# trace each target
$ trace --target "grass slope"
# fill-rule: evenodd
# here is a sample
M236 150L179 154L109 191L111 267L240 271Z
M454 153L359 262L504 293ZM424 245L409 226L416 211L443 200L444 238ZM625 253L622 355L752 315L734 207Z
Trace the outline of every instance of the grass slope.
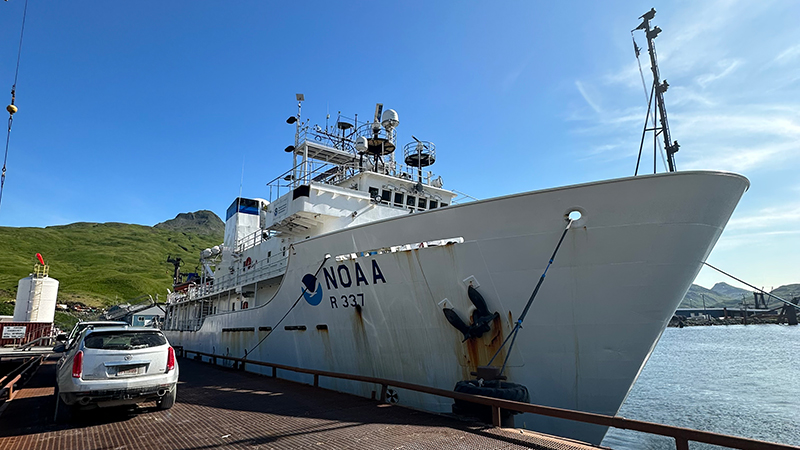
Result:
M722 283L718 283L711 289L707 289L701 286L693 284L690 288L679 307L680 308L703 308L703 297L707 308L720 308L724 307L738 309L741 307L743 297L751 308L754 306L754 299L752 291L741 289ZM788 284L775 289L770 293L790 302L793 297L800 297L800 284ZM769 307L773 307L780 303L776 300L767 298L767 303Z
M50 276L60 281L58 302L79 301L92 306L108 306L143 294L158 295L163 299L171 285L171 265L165 263L168 255L178 256L186 260L185 272L193 271L201 250L220 243L223 238L222 234L212 236L138 225L115 223L77 223L69 225L40 228L16 228L0 227L0 246L4 253L0 261L0 300L15 299L18 280L27 277L32 270L37 252L42 254L50 269Z

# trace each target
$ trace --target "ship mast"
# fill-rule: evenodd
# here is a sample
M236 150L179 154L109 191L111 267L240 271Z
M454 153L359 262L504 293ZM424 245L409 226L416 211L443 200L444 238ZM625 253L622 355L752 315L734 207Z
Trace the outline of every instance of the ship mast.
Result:
M641 159L641 152L645 134L648 130L655 132L654 141L654 157L656 150L655 146L657 137L660 133L663 139L667 157L668 169L671 172L676 171L674 154L678 151L679 147L677 141L672 141L669 130L666 108L664 102L663 93L667 91L669 85L666 80L660 82L660 75L657 63L657 59L654 40L662 30L657 25L651 29L650 21L655 16L656 12L654 8L640 17L643 21L639 26L631 31L644 30L647 40L653 78L653 84L648 104L648 111L647 116L649 117L653 99L655 97L657 112L659 116L660 125L655 125L655 120L652 128L648 128L646 119L642 137L636 171L638 173L639 160ZM639 53L639 49L634 40L635 51L638 59Z

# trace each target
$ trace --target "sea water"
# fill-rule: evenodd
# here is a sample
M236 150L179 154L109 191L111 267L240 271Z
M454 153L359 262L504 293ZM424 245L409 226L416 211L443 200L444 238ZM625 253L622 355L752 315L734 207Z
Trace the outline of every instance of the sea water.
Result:
M621 417L800 446L800 326L772 325L733 325L729 326L702 326L666 329L619 413ZM601 445L617 449L675 449L674 439L631 431L611 428ZM690 442L690 449L707 449L719 447Z

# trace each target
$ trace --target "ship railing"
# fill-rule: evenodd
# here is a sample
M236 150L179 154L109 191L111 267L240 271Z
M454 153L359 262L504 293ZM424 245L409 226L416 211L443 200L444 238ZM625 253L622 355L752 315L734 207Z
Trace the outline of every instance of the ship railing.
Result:
M269 232L262 230L258 230L238 240L236 246L236 252L241 253L262 243L270 238Z
M313 126L305 126L300 129L298 135L298 143L302 144L305 141L309 141L314 142L328 146L338 150L355 153L355 141L356 135L352 132L343 134L340 129L332 127L323 128L317 124ZM340 117L345 122L349 122L353 124L357 123L356 121L348 118ZM356 129L351 127L350 130Z
M184 292L177 291L173 292L170 292L167 297L167 303L169 304L178 303L184 300L188 297L186 293Z
M491 408L493 425L497 427L501 426L502 410L507 410L533 414L591 424L664 436L674 439L677 450L689 450L688 441L705 443L740 450L800 450L800 447L745 438L619 417L520 402L464 393L387 379L296 367L275 363L265 362L179 348L179 355L183 357L193 353L196 359L216 365L218 360L230 361L236 364L240 370L245 370L247 364L271 368L271 378L277 378L277 369L306 374L313 376L313 387L319 387L319 377L326 377L363 382L381 386L379 402L386 403L389 386L488 406ZM208 361L203 360L204 356Z
M244 285L253 283L257 281L268 279L279 275L285 273L288 262L288 257L282 257L281 259L264 263L261 261L257 262L255 266L252 266L248 269L240 268L236 277L231 277L227 280L228 288L240 285Z
M366 155L362 158L356 156L353 161L347 163L339 164L311 159L305 163L300 163L270 181L267 185L270 189L270 202L279 198L284 194L297 187L311 182L315 182L324 184L337 185L361 172L370 171L410 181L419 182L419 168L403 164L393 160L378 160L377 169L375 167L375 159ZM428 170L422 170L422 184L442 189L443 183L441 177Z
M370 138L376 137L386 140L396 145L396 134L393 129L390 131L380 124L369 121L360 122L355 118L340 116L337 120L337 125L331 126L328 125L324 128L316 124L312 126L307 124L300 127L297 136L297 142L311 141L331 147L340 150L355 153L355 142L358 137L363 136ZM344 129L338 126L339 122L346 123L350 126Z
M238 286L250 284L263 280L270 279L285 273L288 261L288 257L282 257L278 259L269 260L266 262L259 261L249 268L241 268L241 264L237 264L237 268L234 274L216 278L213 283L208 283L189 286L185 294L172 293L168 298L169 303L176 303L196 300L232 289Z

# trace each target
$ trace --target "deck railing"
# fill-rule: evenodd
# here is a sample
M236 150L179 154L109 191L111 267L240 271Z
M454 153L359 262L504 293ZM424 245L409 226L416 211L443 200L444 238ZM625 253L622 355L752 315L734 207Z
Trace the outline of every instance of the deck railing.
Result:
M389 386L491 406L494 426L501 426L501 409L535 414L585 423L630 430L669 437L675 440L677 450L689 450L688 442L693 441L742 450L800 450L800 447L702 431L624 418L564 409L468 394L398 381L373 377L294 367L281 364L264 362L185 349L176 347L180 355L194 354L198 357L208 357L215 366L218 360L227 360L237 363L239 369L243 370L249 364L273 368L271 377L276 378L278 369L313 375L313 386L319 387L319 376L349 380L381 385L380 401L385 402Z

